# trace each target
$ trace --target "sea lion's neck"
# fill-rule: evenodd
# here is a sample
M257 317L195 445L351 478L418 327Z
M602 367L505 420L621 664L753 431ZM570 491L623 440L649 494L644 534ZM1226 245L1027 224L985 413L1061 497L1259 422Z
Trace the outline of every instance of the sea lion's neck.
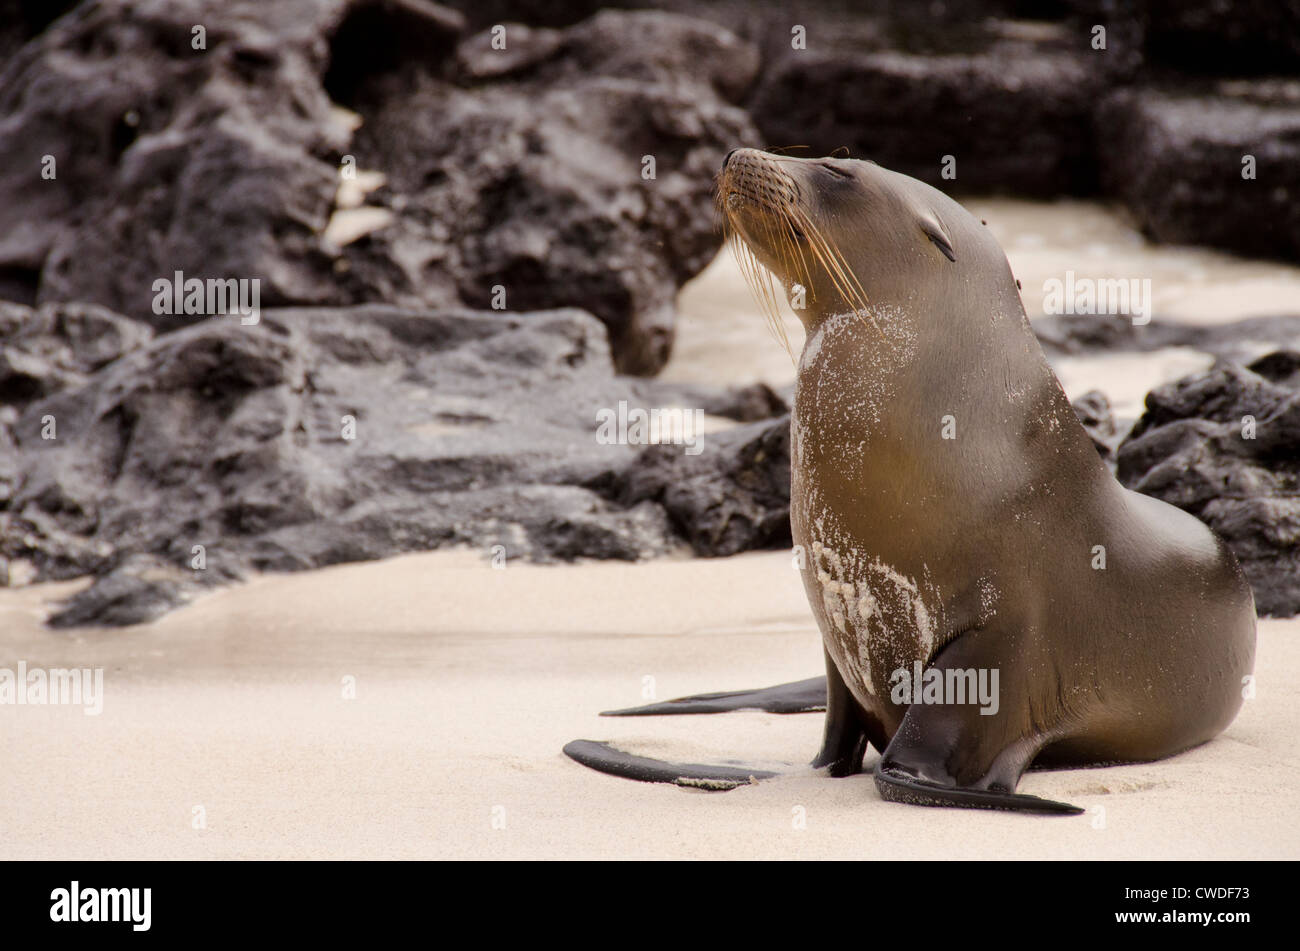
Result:
M1082 457L1081 464L1098 462L1089 436L1077 420L1028 323L1018 294L989 287L978 306L969 307L970 295L934 294L932 284L896 301L879 294L866 310L812 313L800 362L796 388L796 415L835 405L854 406L863 431L857 435L881 446L893 443L898 452L927 451L928 435L941 436L946 419L951 417L951 429L996 453L1003 444L1048 424L1059 448Z

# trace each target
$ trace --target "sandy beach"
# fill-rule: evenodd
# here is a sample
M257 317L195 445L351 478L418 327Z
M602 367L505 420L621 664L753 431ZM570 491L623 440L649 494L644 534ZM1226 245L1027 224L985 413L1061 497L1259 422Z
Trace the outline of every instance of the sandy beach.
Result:
M54 604L84 581L0 590L0 667L104 667L103 713L95 717L69 706L5 706L0 731L0 857L98 859L189 858L1121 858L1299 858L1300 849L1300 619L1260 621L1256 694L1226 733L1207 745L1159 764L1025 775L1020 791L1079 804L1088 814L1069 819L901 806L880 801L869 775L835 780L804 766L818 748L822 717L744 713L701 717L601 719L597 711L703 691L763 687L821 673L821 643L788 552L720 558L493 568L485 552L452 550L261 579L212 594L149 625L129 629L52 631L41 624ZM1157 312L1204 322L1283 311L1300 289L1300 271L1201 251L1147 248L1114 214L1095 206L976 202L1008 250L1032 315L1043 275L1081 265L1078 248L1112 270L1111 254L1128 254L1133 273L1162 275ZM732 262L725 256L682 292L679 345L667 379L789 384L794 367L762 325ZM611 740L634 752L675 761L738 761L783 772L778 778L723 794L622 781L587 770L561 755L563 743L576 738ZM1147 389L1203 365L1203 354L1177 352L1090 358L1057 368L1071 396L1096 386L1110 395L1121 417L1135 416Z
M35 665L105 667L104 712L89 717L76 707L6 707L0 801L4 858L1257 858L1300 857L1300 753L1300 622L1260 622L1257 694L1226 733L1202 748L1158 764L1026 775L1021 791L1077 803L1089 813L1070 819L908 807L882 802L868 775L836 780L805 767L820 739L821 716L760 714L620 720L596 717L598 710L640 703L649 677L656 697L765 685L819 673L820 646L796 572L783 552L724 559L494 568L475 552L444 552L264 579L210 596L154 624L130 630L51 633L38 624L47 602L69 586L37 586L0 597L3 656ZM685 761L737 760L791 771L785 776L723 794L617 780L585 769L561 755L562 744L576 737L612 740L646 755ZM355 677L356 699L343 699L343 678ZM206 828L194 828L195 806L203 808Z

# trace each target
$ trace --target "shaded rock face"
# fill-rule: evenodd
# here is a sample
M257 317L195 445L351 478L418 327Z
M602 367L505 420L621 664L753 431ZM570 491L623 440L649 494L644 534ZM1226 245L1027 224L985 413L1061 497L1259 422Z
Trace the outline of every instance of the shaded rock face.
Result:
M1300 3L1295 0L1235 0L1230 4L1207 0L1145 0L1148 25L1146 45L1152 60L1194 73L1235 74L1300 73Z
M260 570L295 570L455 545L540 561L581 557L638 559L664 553L688 540L704 555L781 542L775 514L749 507L767 527L749 538L720 530L712 543L691 537L676 501L621 493L645 447L597 440L599 414L625 402L641 408L684 406L744 420L786 410L779 397L762 387L736 390L666 384L613 374L605 328L585 311L563 310L516 315L453 310L414 312L385 306L267 311L258 326L220 317L157 337L139 323L89 306L49 305L36 311L10 304L0 310L1 386L8 388L0 428L0 580L48 580L94 574L98 581L54 619L55 625L146 621L207 587ZM697 480L692 504L704 508L734 505L729 461L738 437L727 431L700 436L700 459L712 459L710 480ZM682 445L663 445L655 450L685 457Z
M447 6L426 0L354 0L344 4L343 15L329 36L329 66L323 78L324 91L337 103L352 103L359 89L376 76L409 69L436 69L448 60L466 29L465 17Z
M1147 397L1147 410L1118 450L1118 477L1128 487L1179 506L1207 522L1234 551L1254 589L1257 607L1262 614L1286 616L1300 612L1300 351L1278 351L1244 367L1223 361L1206 371L1153 390Z
M0 0L0 62L4 62L14 51L43 30L52 22L76 5L76 0Z
M729 103L746 91L758 68L757 51L724 31L669 13L606 13L561 32L509 26L504 51L493 48L490 34L464 38L460 14L421 0L284 0L276 3L152 0L84 2L9 59L0 79L0 297L27 303L86 300L168 331L177 323L154 312L155 281L174 277L258 279L261 305L342 305L380 300L410 306L499 306L516 311L582 305L607 323L620 369L649 374L664 364L671 346L675 290L704 266L720 244L710 200L713 173L732 144L756 137L744 111ZM344 179L358 167L386 172L389 181L362 208L366 190ZM356 115L338 108L331 94L362 113L359 136ZM654 178L643 177L643 156L654 157Z
M1145 89L1124 91L1111 96L1097 112L1098 130L1105 130L1109 146L1102 154L1102 178L1109 192L1119 195L1133 211L1144 231L1157 241L1211 245L1245 254L1294 261L1300 258L1300 80L1220 82L1201 93ZM1253 169L1243 163L1246 156L1253 158Z

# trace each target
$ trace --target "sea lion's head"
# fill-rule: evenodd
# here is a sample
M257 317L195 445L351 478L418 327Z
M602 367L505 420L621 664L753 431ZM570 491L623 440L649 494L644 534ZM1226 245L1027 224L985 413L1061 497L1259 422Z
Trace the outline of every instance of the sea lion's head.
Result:
M742 147L729 153L717 178L717 203L737 257L770 320L775 321L775 284L780 283L793 304L802 286L804 307L794 309L809 331L822 317L852 311L868 314L869 304L904 297L922 283L955 278L951 270L960 253L936 209L951 200L918 181L867 161L842 158L797 158Z

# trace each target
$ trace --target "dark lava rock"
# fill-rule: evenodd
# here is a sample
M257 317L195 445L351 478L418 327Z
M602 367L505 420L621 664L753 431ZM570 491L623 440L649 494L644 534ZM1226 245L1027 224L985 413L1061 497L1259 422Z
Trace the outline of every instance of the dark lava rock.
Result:
M24 303L88 301L169 331L175 320L154 312L155 282L181 272L186 278L258 280L262 307L385 302L414 307L498 307L498 286L514 312L582 305L607 324L622 371L654 373L669 355L676 289L705 265L720 244L711 203L712 177L729 147L757 137L744 111L735 105L759 69L757 51L717 26L666 13L605 13L560 32L506 25L506 50L494 49L490 33L462 39L463 17L426 0L234 0L105 0L80 5L9 57L0 73L0 296ZM348 179L357 167L387 173L386 183L371 195ZM655 178L643 178L643 156L654 156Z
M1097 111L1098 130L1105 130L1107 146L1100 154L1103 181L1109 191L1123 199L1148 235L1161 242L1209 245L1244 254L1300 262L1300 80L1222 81L1204 92L1133 89L1113 94ZM1254 156L1254 179L1243 178L1244 157Z
M732 104L749 86L758 68L757 50L710 24L668 14L605 12L564 31L505 24L504 49L495 48L492 30L465 39L456 53L456 67L443 77L422 73L386 77L360 90L352 105L367 117L352 146L360 166L384 172L388 185L371 200L392 213L393 222L347 250L347 281L357 295L393 299L456 299L486 309L502 293L509 309L531 310L573 305L594 312L608 327L618 366L625 373L649 374L663 367L672 344L676 289L710 262L721 242L712 208L712 179L729 148L756 135L744 111Z
M1182 507L1210 525L1235 552L1254 590L1257 607L1262 614L1289 616L1300 611L1300 351L1279 351L1243 367L1222 360L1206 372L1194 374L1150 392L1146 411L1118 450L1118 476L1125 486Z
M696 555L728 555L751 549L785 547L792 544L789 516L790 483L789 416L772 421L754 422L710 437L709 451L691 457L664 445L645 449L636 465L626 468L607 490L624 505L638 505L651 500L664 508L677 531L688 539Z
M450 546L468 546L540 562L581 557L640 559L678 548L687 536L701 553L728 554L738 545L779 544L780 532L770 527L744 541L721 531L710 549L676 521L677 500L618 497L611 490L642 457L643 445L604 444L597 438L599 415L619 407L687 407L735 418L759 419L786 409L780 398L762 386L731 390L615 376L604 326L577 309L512 315L464 310L411 311L385 306L267 310L255 326L227 316L154 337L147 327L94 307L8 305L0 311L0 342L8 373L0 426L0 575L40 581L95 575L98 580L52 621L60 625L143 622L189 599L196 592L261 570L288 571ZM699 461L728 456L736 436L726 431L701 436ZM753 490L727 482L728 466L719 461L715 505ZM665 457L684 454L684 446L656 446Z
M88 375L148 341L152 336L148 328L96 305L74 304L51 304L34 311L27 307L0 301L0 340L5 341L0 356L0 405L19 405L85 381Z
M1057 24L990 21L971 27L934 31L918 44L871 21L809 33L806 50L784 49L766 67L750 108L767 144L808 146L810 156L847 148L850 156L870 159L943 189L1011 191L1029 195L1082 194L1095 190L1096 175L1091 114L1107 77L1106 52L1091 50L1087 31ZM941 162L946 154L956 157L956 179L941 178Z
M123 626L149 622L186 603L203 590L204 585L196 580L196 573L146 555L130 555L96 580L92 586L72 598L47 620L51 627L64 628L92 625Z
M320 249L319 234L329 219L337 183L336 166L324 158L345 148L351 129L336 115L318 80L327 63L323 38L340 4L295 0L274 4L105 0L80 5L15 54L0 72L0 266L11 292L25 275L29 286L20 301L90 301L162 327L168 321L152 313L153 282L181 270L194 276L256 278L262 282L261 303L328 300L338 296L330 284L331 260Z

